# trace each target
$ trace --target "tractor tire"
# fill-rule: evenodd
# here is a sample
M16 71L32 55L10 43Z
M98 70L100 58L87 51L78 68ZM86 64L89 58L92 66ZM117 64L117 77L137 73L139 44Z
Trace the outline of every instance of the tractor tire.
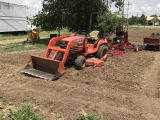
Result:
M81 70L85 68L86 63L84 62L86 62L86 58L83 56L78 56L75 60L75 67L77 70Z
M97 52L97 56L96 54L97 58L99 58L105 61L107 60L107 51L109 50L108 46L104 45L100 46Z

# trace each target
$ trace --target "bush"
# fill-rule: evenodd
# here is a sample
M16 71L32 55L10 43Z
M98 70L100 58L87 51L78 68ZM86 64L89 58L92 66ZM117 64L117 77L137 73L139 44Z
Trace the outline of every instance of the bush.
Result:
M10 111L9 120L42 120L39 116L34 113L31 106L29 105L21 105L21 106L15 109Z
M105 33L115 33L117 28L118 28L123 25L124 21L125 20L121 18L118 13L114 12L116 13L111 12L107 12L103 14L104 15L99 16L98 20L98 24L97 29L103 31Z
M77 119L76 117L76 120L102 120L101 117L98 116L93 114L92 114L83 113L79 115Z

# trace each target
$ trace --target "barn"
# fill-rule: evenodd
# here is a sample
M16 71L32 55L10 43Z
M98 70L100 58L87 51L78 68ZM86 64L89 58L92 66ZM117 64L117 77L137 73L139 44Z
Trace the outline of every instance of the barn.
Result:
M29 17L28 17L29 15L28 10L26 6L14 4L12 3L0 2L0 33L9 32L20 32L27 31L31 30L31 22L29 21Z

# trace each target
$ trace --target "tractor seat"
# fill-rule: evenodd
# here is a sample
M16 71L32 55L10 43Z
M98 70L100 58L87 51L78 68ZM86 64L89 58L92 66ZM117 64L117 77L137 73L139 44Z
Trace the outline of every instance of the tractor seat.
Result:
M87 43L92 44L94 44L96 41L97 40L93 37L89 37Z
M93 44L95 44L97 42L99 35L99 31L93 31L88 35L90 36L88 40L88 43Z
M114 43L119 43L123 42L125 37L124 36L124 31L122 30L118 30L116 33L116 37L112 40L114 40Z

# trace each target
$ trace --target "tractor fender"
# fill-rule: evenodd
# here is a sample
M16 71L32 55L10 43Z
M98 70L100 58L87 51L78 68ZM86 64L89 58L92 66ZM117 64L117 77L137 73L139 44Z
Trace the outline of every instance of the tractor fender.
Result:
M103 45L106 45L108 48L109 44L108 46L108 41L104 39L100 40L99 40L96 45L95 48L97 52L99 48L99 47Z

